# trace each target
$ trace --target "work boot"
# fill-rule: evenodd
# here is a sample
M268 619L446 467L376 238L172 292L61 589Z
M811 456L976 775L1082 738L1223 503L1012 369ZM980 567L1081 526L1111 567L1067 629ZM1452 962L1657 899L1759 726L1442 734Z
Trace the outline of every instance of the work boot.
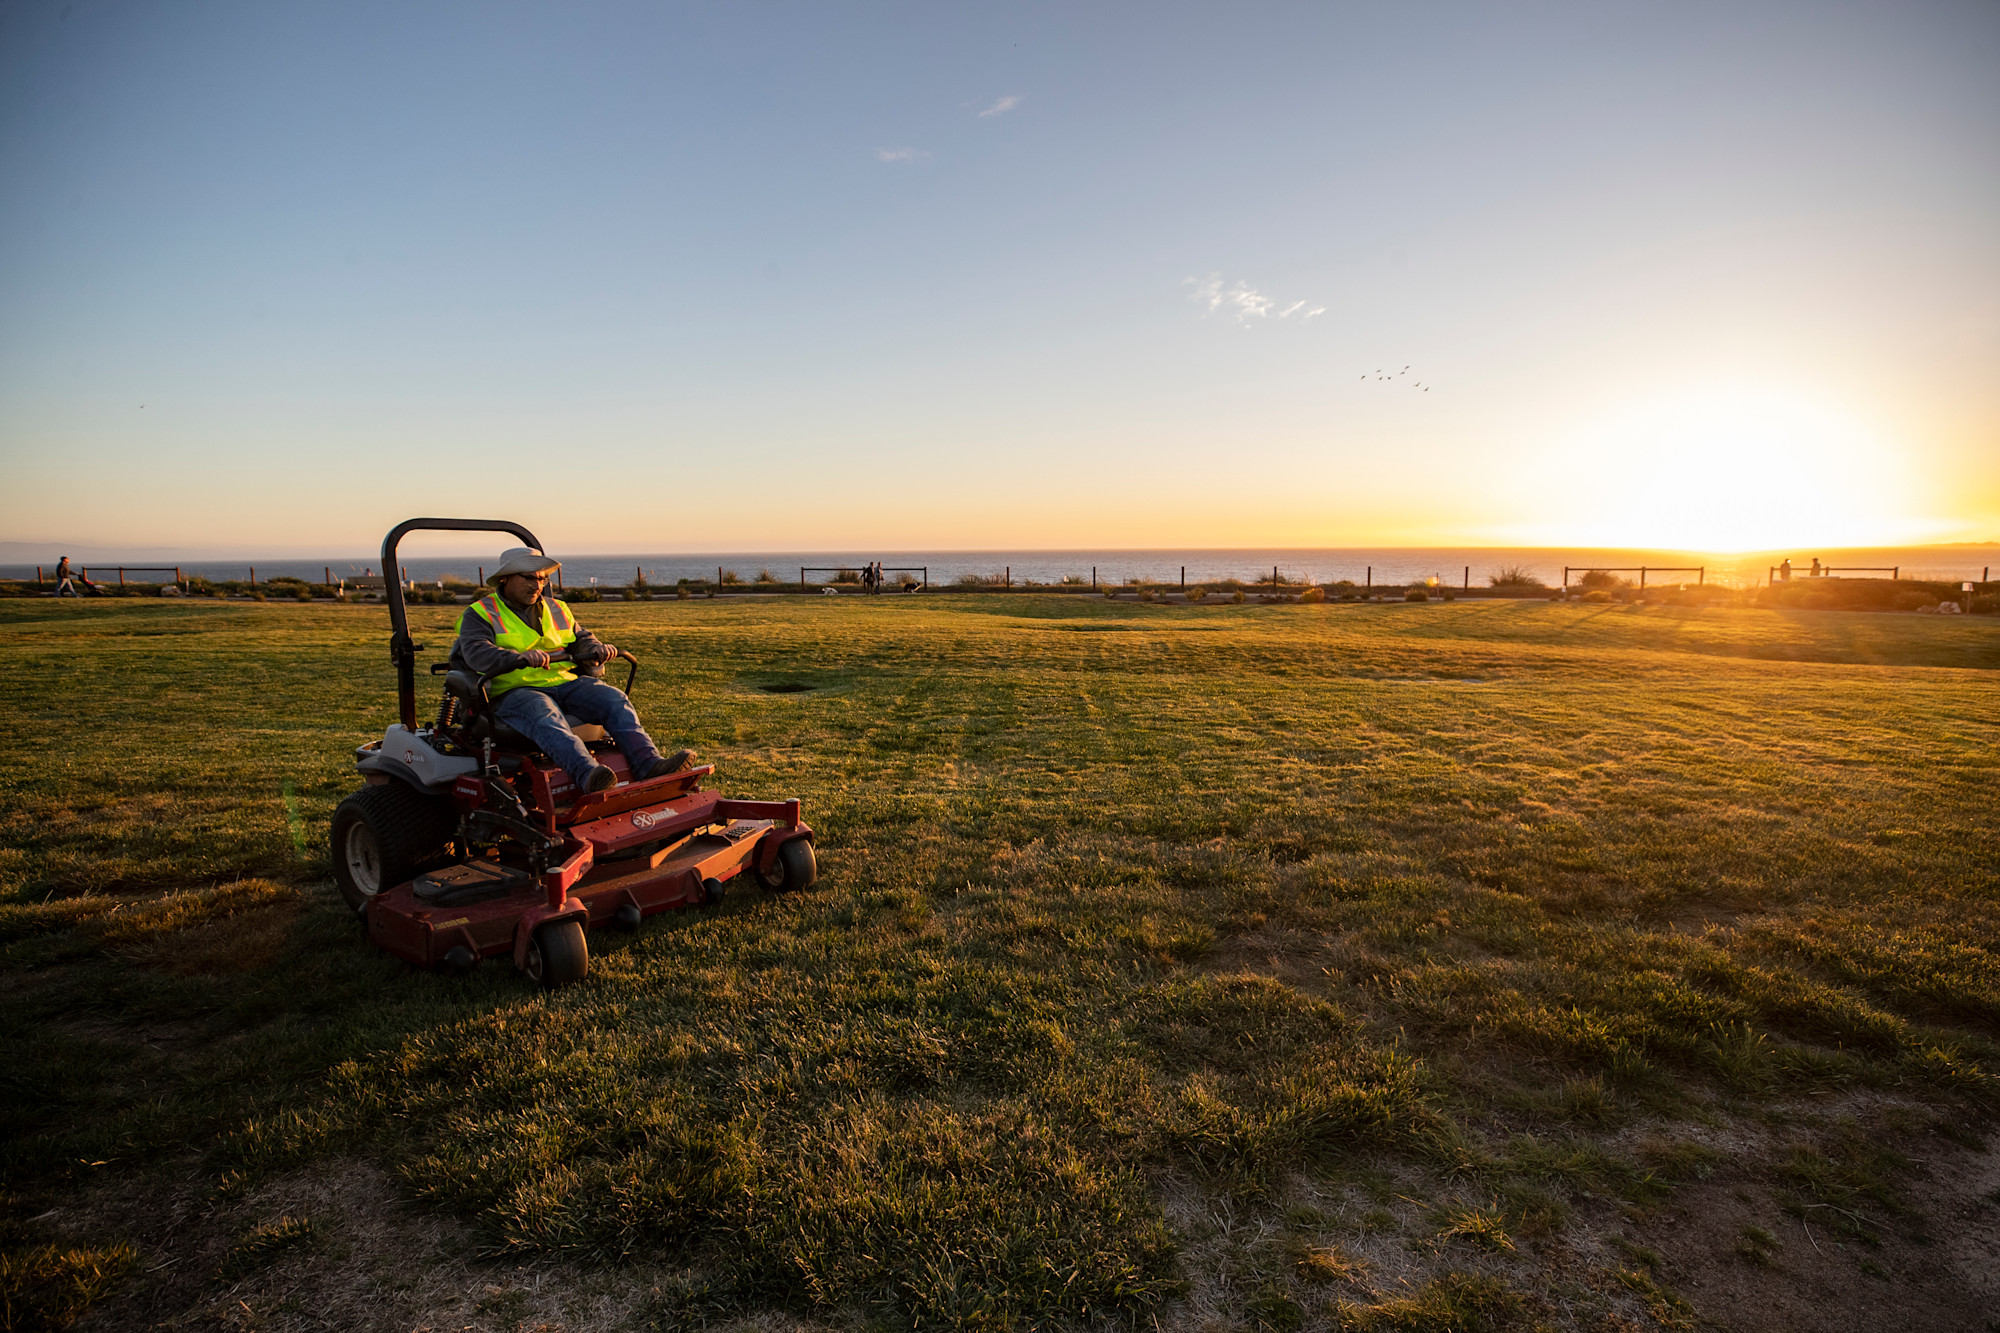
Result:
M597 793L616 785L618 780L614 771L609 767L602 765L593 765L583 784L583 788L586 793Z
M690 749L682 748L670 755L658 757L649 764L641 775L645 780L682 772L696 766L697 754Z

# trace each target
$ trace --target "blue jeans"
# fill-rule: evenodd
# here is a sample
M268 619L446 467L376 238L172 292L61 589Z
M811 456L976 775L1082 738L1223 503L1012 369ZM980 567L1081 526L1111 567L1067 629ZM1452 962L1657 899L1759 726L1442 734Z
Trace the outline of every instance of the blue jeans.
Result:
M493 715L529 738L581 788L596 762L583 744L564 721L564 713L604 727L636 774L641 773L660 753L641 725L634 709L623 692L597 679L583 677L549 688L518 686L502 694L493 706Z

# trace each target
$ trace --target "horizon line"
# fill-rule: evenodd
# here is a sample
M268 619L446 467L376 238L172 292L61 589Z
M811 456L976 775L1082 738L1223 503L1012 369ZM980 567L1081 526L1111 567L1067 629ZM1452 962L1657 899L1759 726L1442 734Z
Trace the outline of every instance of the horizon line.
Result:
M1733 559L1807 551L1855 552L1877 550L1917 551L1992 548L2000 551L2000 538L1963 541L1772 546L1730 550L1650 544L1574 543L1433 543L1333 545L992 546L951 548L922 546L822 547L656 550L622 549L563 552L564 560L601 560L621 557L690 558L699 556L868 555L927 554L941 556L1108 554L1283 552L1429 552L1610 551L1654 552ZM8 540L0 542L0 564L33 564L42 551L50 563L64 556L105 560L175 556L184 561L252 560L297 561L379 559L379 548L334 556L323 549L297 548L290 552L265 548L180 548L165 544L123 546ZM467 552L451 551L410 556L421 559L467 559ZM126 555L75 556L76 551L124 551Z

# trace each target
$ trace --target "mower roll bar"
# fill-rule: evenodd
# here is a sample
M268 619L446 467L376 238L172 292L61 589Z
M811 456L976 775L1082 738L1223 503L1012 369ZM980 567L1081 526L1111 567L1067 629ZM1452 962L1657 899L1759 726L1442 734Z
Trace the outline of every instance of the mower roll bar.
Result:
M422 517L404 521L389 531L382 544L382 565L392 627L389 654L396 669L399 711L403 728L414 732L418 726L415 675L416 654L421 645L415 644L408 633L406 610L396 551L402 538L411 531L424 530L505 532L520 538L524 545L543 551L540 541L524 526L507 520Z

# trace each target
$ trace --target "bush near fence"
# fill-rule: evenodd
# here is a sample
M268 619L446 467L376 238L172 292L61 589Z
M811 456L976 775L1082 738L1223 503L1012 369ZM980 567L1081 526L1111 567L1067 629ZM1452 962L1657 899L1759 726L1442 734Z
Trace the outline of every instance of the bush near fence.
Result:
M1934 581L1821 578L1780 583L1758 590L1754 595L1755 605L1776 609L1907 611L1949 600L1963 604L1967 597L1955 582Z

